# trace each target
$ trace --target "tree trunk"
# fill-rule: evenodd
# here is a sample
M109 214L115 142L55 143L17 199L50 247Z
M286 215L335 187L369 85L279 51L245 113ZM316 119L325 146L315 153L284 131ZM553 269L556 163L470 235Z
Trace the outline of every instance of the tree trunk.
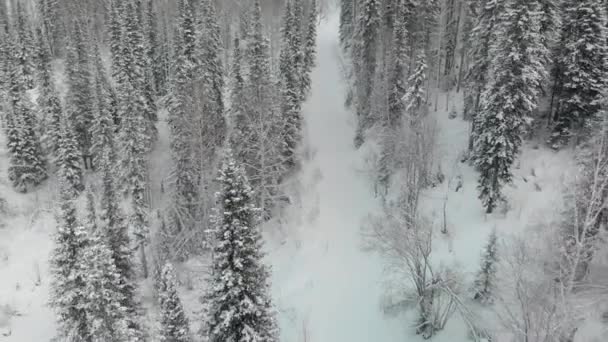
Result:
M547 120L547 127L550 127L553 121L553 114L554 116L553 109L556 92L557 80L555 80L552 88L552 92L551 97L549 109Z

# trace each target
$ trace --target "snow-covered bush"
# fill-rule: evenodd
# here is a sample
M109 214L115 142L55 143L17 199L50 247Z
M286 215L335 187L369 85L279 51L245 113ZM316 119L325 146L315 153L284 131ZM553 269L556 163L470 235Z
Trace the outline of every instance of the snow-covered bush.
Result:
M448 115L449 120L450 119L454 119L457 118L458 114L458 113L455 107L453 106L450 111Z
M547 220L539 227L537 235L533 233L509 243L509 247L501 257L504 261L505 269L500 271L497 293L496 310L505 328L515 340L542 341L558 341L591 340L587 337L576 337L589 331L581 331L591 316L597 319L601 311L602 299L606 297L605 276L604 278L606 243L605 220L605 199L608 192L608 155L607 124L598 121L596 134L579 153L581 164L577 177L567 188L569 194L565 198L565 210L555 215L555 221Z
M368 225L364 231L366 238L366 247L382 254L387 257L392 274L396 275L397 287L403 288L403 292L396 291L406 297L391 302L414 304L420 316L415 324L417 334L421 334L425 338L430 338L438 331L442 330L459 305L458 295L460 286L459 278L455 272L446 268L439 268L431 262L433 231L432 226L423 218L417 214L411 196L402 196L399 200L386 203L382 214L375 217L370 217ZM406 283L413 283L413 288L407 287Z
M379 146L372 151L379 155L374 158L368 158L371 165L373 161L372 175L376 182L376 187L383 188L381 193L386 194L391 184L398 184L409 189L413 196L412 201L417 202L420 191L434 182L435 175L432 167L435 160L437 129L437 123L433 117L415 117L411 123L410 118L404 118L398 127L378 127L370 133L375 135Z
M492 303L496 284L497 262L497 237L495 229L491 234L482 256L481 265L473 285L473 298L479 302L488 304Z
M507 332L515 341L573 341L565 336L572 335L581 318L580 306L575 305L574 298L562 285L556 277L555 258L548 250L548 246L535 238L517 239L509 243L508 253L503 256L505 267L503 271L500 283L500 294L496 296L496 311L499 319Z

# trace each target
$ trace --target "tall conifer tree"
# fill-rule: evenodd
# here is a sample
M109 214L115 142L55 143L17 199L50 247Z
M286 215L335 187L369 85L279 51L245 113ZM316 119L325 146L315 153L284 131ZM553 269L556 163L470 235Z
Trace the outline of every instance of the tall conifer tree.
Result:
M96 170L109 170L113 169L116 163L115 146L115 135L116 127L112 115L114 110L111 95L111 89L100 55L99 47L95 43L94 56L94 64L95 70L93 102L95 115L91 126L92 144L91 151L93 155L93 165Z
M91 135L90 128L93 117L92 90L92 83L88 29L84 23L80 20L76 19L73 26L71 37L68 43L67 60L66 66L69 85L69 89L67 101L68 105L67 110L70 125L72 125L74 133L83 156L88 156L90 152L91 142Z
M481 263L481 267L474 281L473 290L474 291L473 298L483 303L493 303L494 292L497 285L496 280L498 258L497 251L497 237L495 229L491 234L483 252Z
M286 6L283 20L281 48L279 66L280 76L281 110L284 123L283 136L283 157L288 168L295 166L295 153L301 138L301 110L300 101L301 93L300 84L302 75L299 63L300 59L300 35L298 21L296 17L295 2L289 1Z
M169 114L168 120L171 136L170 146L173 164L173 211L169 219L169 229L171 234L176 235L193 228L193 223L197 215L198 194L197 190L197 166L195 162L193 145L195 132L192 126L194 119L192 101L193 73L197 64L196 47L196 35L193 8L190 0L180 0L178 7L179 11L175 31L175 61L170 83L170 89L167 99L167 106Z
M175 272L173 267L170 263L166 263L161 272L159 300L160 304L160 342L188 342L192 341L188 319L186 315L181 301L177 292L177 282Z
M469 149L473 149L476 131L476 117L480 110L480 105L481 95L487 85L492 57L490 53L492 45L496 37L496 31L495 27L497 23L499 14L503 11L505 0L479 0L473 8L475 16L472 30L469 41L471 43L470 62L466 76L464 113L464 117L472 119L472 127L469 144Z
M373 123L371 116L371 100L377 63L376 57L378 45L378 38L381 22L381 5L379 0L358 0L361 12L356 21L354 44L352 51L355 74L355 86L357 97L357 105L356 112L358 120L357 129L355 139L355 146L358 147L364 142L364 136L366 131Z
M227 129L223 96L224 84L224 72L221 59L222 53L222 46L215 8L212 0L205 0L200 3L201 11L199 17L197 37L197 46L198 74L203 77L197 77L196 83L200 88L200 93L198 97L201 101L199 115L195 118L196 132L196 151L199 173L199 182L209 182L205 173L209 173L208 167L216 164L217 152L225 142Z
M61 130L61 121L63 117L63 113L59 97L52 79L52 70L51 57L47 42L41 30L38 30L37 39L38 37L38 59L38 72L39 94L37 101L41 119L37 130L40 136L42 146L46 153L51 155L56 158L60 140Z
M7 139L10 156L8 175L15 188L19 191L26 192L29 186L36 186L47 178L46 164L36 130L35 117L32 104L27 93L28 78L24 73L26 60L22 58L23 49L19 40L13 38L9 57L8 94L9 109L5 115L7 123Z
M57 155L55 162L58 172L59 178L63 181L64 192L70 192L72 196L76 197L84 190L84 186L82 160L78 144L71 127L65 119L59 121L60 128L61 126Z
M304 100L310 91L311 87L311 76L312 70L315 65L316 53L317 23L318 9L316 0L312 0L308 15L306 35L303 45L304 52L303 53L303 65L301 85L301 101L305 101Z
M476 118L476 137L474 153L474 161L481 174L479 182L480 198L488 213L492 212L499 200L503 199L502 189L504 185L511 182L512 178L511 168L519 152L522 142L522 136L528 119L537 106L540 86L542 81L547 76L542 59L545 51L539 33L539 23L537 13L538 3L530 0L508 0L497 28L498 32L492 67L494 79L483 94L480 114Z
M34 80L36 76L36 69L35 65L36 51L34 39L31 24L29 20L30 17L26 11L23 4L20 2L16 2L16 23L15 27L19 43L18 44L20 50L18 54L19 62L22 69L24 84L27 90L34 88L35 84Z
M555 130L550 142L555 149L566 143L576 130L589 129L588 124L593 122L591 119L599 112L599 95L605 87L608 81L608 48L606 36L606 9L601 2L590 0L582 0L573 2L564 2L564 17L561 36L556 64L559 71L558 77L559 83L558 105L555 117Z
M55 237L55 246L51 258L51 271L52 277L50 303L56 313L59 326L58 335L65 340L76 341L87 341L89 336L89 326L83 306L86 300L84 288L86 281L83 264L82 254L88 243L86 231L78 221L73 197L69 188L67 193L62 190L57 217L58 228Z
M262 237L257 227L257 210L254 205L253 194L243 171L235 162L229 152L220 171L219 181L222 185L218 200L220 204L218 208L214 233L217 241L214 249L212 285L207 296L210 306L206 332L210 342L237 341L278 341L278 331L270 298L268 280L269 276L267 267L262 263Z
M136 2L131 0L124 4L125 17L124 24L124 43L122 47L122 58L117 81L119 94L119 116L121 120L118 137L119 145L119 162L124 189L130 194L132 211L130 221L136 241L136 245L139 249L143 274L147 277L147 263L145 256L145 246L149 240L148 206L145 199L147 184L147 159L146 154L149 150L152 140L150 133L151 121L147 113L146 97L144 93L144 83L142 69L143 49Z
M61 12L60 3L56 0L38 0L38 10L41 15L41 24L43 29L43 33L49 45L50 51L53 56L58 57L62 52L63 44L62 40L63 30L61 23L60 10Z

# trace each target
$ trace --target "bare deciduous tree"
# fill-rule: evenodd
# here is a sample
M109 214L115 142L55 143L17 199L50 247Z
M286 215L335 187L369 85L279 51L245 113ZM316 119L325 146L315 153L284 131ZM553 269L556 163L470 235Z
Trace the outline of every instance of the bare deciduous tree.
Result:
M458 275L446 268L438 267L431 262L433 231L429 222L422 218L414 211L415 207L406 196L397 201L386 203L382 215L370 218L369 223L365 230L366 242L366 247L379 252L387 258L388 266L403 289L411 289L405 292L406 298L401 298L401 303L415 305L419 314L419 318L416 324L416 333L422 334L424 338L429 338L442 329L461 303L457 298L460 290ZM411 287L405 283L410 282Z

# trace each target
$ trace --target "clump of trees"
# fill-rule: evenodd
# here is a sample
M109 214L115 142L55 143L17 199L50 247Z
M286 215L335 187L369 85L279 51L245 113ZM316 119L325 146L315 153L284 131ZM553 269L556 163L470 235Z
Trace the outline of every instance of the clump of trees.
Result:
M224 149L231 148L235 157L222 172L234 174L248 200L242 212L249 210L247 231L256 228L259 212L265 220L273 217L278 202L287 200L282 186L299 166L299 151L303 140L301 107L311 89L311 73L315 63L319 4L315 1L287 1L279 35L265 27L265 10L259 0L250 3L182 0L172 3L153 0L136 0L81 3L40 0L30 8L17 1L10 9L0 3L0 112L10 154L9 177L16 190L27 192L51 177L60 183L56 246L52 259L53 271L52 305L60 323L58 338L94 341L142 341L147 334L141 324L136 282L138 274L147 278L149 245L162 246L163 252L154 251L160 303L163 340L191 340L187 318L179 299L174 271L164 263L212 250L220 251L222 243L210 232L212 212L216 204L214 193L228 185L215 181ZM258 315L252 311L234 321L235 326L244 324L268 340L278 339L268 292L268 269L261 263L260 233L252 231L242 252L247 257L260 259L246 274L258 292L249 293L268 314L254 322L249 322ZM152 193L148 158L159 140L158 120L166 112L168 119L172 175L161 187L171 198L172 206L159 211L160 228L150 214ZM237 331L223 331L217 326L204 334L219 340ZM209 317L210 327L225 307L217 293L216 314ZM81 212L76 207L87 188L87 209ZM64 65L65 77L59 77L55 65ZM54 84L56 79L65 80L65 87ZM160 235L163 241L150 241Z

